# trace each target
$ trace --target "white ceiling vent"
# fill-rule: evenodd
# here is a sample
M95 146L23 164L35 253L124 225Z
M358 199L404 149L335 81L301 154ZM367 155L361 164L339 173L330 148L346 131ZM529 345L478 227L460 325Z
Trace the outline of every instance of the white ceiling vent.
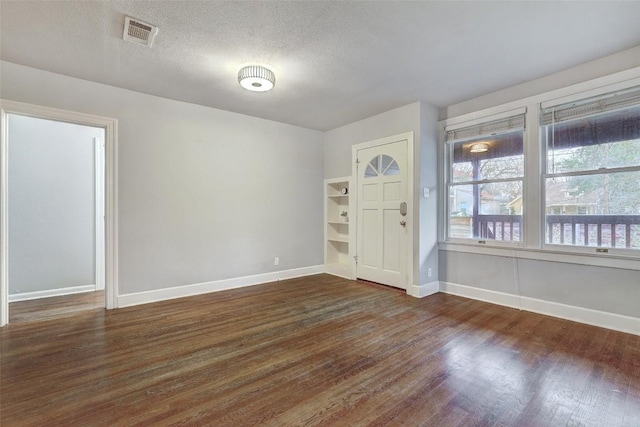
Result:
M151 47L159 28L145 22L126 16L125 20L123 36L124 40L147 46Z

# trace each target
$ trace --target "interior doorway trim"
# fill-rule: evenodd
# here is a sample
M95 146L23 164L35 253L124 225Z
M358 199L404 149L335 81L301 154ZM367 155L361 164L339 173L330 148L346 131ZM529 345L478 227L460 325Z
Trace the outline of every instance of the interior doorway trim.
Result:
M117 120L98 116L0 99L0 326L6 325L9 320L8 285L8 143L7 114L14 114L102 128L105 130L105 186L104 190L105 218L105 308L110 309L117 308L118 282L118 256L117 185L118 181L117 170Z
M359 150L371 148L406 140L407 144L407 211L412 214L407 223L407 232L410 237L406 243L406 287L407 293L414 283L414 253L417 253L417 224L419 220L417 209L414 209L414 188L415 176L414 131L352 145L352 183L351 198L355 201L354 216L355 220L352 225L354 232L349 235L349 246L354 248L353 251L357 259L357 252L358 208L357 204L358 196L358 169L357 158ZM357 275L357 263L356 265L356 277Z

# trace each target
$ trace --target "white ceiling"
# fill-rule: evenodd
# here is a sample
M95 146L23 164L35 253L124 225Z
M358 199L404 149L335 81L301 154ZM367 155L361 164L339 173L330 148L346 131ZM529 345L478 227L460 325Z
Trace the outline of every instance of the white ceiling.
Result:
M196 1L0 1L0 57L6 61L177 100L199 104L319 130L327 130L419 100L442 107L566 69L640 44L640 1L552 2L434 2L293 2L271 1L238 2ZM277 84L272 92L254 93L243 90L237 82L237 72L242 66L255 63L268 66L276 73ZM160 27L159 33L152 49L121 40L125 14Z

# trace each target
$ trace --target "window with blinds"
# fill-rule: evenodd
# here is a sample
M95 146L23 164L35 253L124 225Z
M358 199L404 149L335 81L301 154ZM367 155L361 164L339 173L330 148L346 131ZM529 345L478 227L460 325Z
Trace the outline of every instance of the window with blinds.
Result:
M609 248L640 249L640 86L627 90L542 109L541 114L541 126L546 152L546 164L544 172L545 212L545 240L547 244L554 244L593 247L604 253Z
M542 125L549 125L566 121L579 119L610 112L622 110L640 105L640 88L636 87L623 91L590 98L578 102L574 102L543 109L541 117Z
M483 242L489 240L516 243L522 242L524 158L524 144L525 114L517 114L509 117L486 121L467 126L445 128L445 135L448 157L447 189L449 194L447 236L449 240L462 239L475 239Z
M478 138L494 136L519 130L523 131L525 127L525 114L519 114L514 116L464 127L458 128L446 128L446 141L451 142L461 140L468 140Z

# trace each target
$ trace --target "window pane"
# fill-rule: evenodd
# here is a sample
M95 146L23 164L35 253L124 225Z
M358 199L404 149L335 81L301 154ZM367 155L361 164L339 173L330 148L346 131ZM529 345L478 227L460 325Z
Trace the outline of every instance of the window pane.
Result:
M524 170L523 141L523 130L490 137L456 142L452 144L451 182L460 182L487 179L514 178L523 176Z
M400 174L400 170L398 165L396 161L394 159L392 162L386 170L385 169L384 175L398 175Z
M378 171L379 173L379 156L376 156L371 160L369 164L376 173L376 176Z
M451 182L467 182L473 180L473 166L471 161L466 161L462 159L452 164L451 178Z
M449 238L469 238L491 240L521 241L522 203L522 180L504 182L467 185L451 185L449 193Z
M552 125L546 126L545 132L547 140L547 173L559 173L610 168L634 166L640 165L640 106L570 121Z
M378 174L373 168L370 164L368 164L364 174L365 178L370 177L374 177L378 176Z
M384 172L392 161L393 161L393 158L387 155L382 155L381 158L380 170L384 175Z
M396 161L391 157L387 155L381 155L380 158L380 172L384 175L398 175L400 172L399 167Z
M546 243L585 246L629 248L640 249L640 171L581 176L548 178L546 182Z

